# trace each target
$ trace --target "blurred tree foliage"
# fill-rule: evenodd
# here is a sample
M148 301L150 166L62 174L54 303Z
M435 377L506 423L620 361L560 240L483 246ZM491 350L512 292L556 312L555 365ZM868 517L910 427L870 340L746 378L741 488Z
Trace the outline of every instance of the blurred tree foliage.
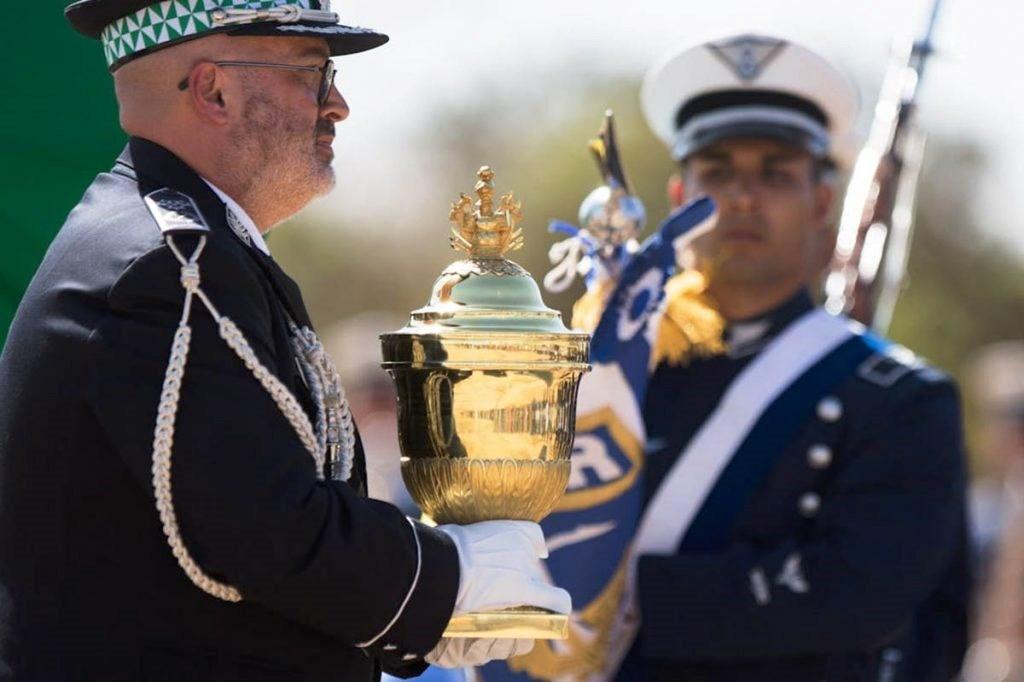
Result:
M370 308L404 313L425 303L435 276L456 256L447 246L447 209L459 191L470 192L477 167L485 163L494 167L498 191L514 190L523 203L526 246L513 256L539 280L549 267L546 251L556 237L546 233L547 222L554 217L576 223L579 202L600 180L585 144L598 131L605 108L614 109L627 173L648 209L650 233L666 213L665 181L675 168L659 141L648 131L638 106L635 80L548 83L549 102L539 98L489 97L462 108L435 112L415 144L434 159L432 184L437 189L418 214L421 218L403 230L379 229L381 225L345 225L341 230L306 221L274 235L272 246L278 259L301 283L314 318L321 326ZM919 196L915 238L905 287L889 335L958 377L973 350L992 341L1024 337L1024 263L1019 256L977 229L984 217L973 213L970 188L985 159L968 141L931 138ZM582 284L560 296L545 294L548 304L567 313ZM384 204L379 211L381 224L400 219Z

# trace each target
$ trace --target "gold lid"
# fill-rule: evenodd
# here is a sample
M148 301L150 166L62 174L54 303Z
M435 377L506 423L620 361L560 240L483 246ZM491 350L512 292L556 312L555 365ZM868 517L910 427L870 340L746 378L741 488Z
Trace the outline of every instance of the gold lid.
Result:
M522 231L518 224L522 217L521 202L515 200L512 191L502 195L495 206L494 173L487 165L478 170L474 191L478 198L475 202L463 192L453 204L449 214L452 248L464 252L466 258L451 263L434 283L429 304L411 313L410 325L403 331L424 333L423 326L437 326L437 333L455 329L521 332L563 333L572 334L563 324L560 313L544 305L539 287L526 270L514 262L505 258L505 254L520 248L523 243Z

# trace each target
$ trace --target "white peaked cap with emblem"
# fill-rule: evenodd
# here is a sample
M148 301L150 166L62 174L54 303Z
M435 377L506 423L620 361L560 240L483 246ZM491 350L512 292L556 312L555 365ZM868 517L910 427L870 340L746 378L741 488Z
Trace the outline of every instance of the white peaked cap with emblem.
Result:
M641 92L642 108L651 128L668 146L676 160L680 160L722 139L732 137L772 137L801 146L817 157L830 159L842 167L851 161L852 131L858 108L858 94L851 82L824 58L805 47L783 39L754 34L730 36L673 50L647 73Z

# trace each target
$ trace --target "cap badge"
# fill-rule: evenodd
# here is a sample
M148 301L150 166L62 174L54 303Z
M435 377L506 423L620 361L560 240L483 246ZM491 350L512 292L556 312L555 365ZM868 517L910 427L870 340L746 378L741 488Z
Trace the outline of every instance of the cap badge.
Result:
M733 38L717 43L709 43L707 48L733 71L740 80L747 82L757 79L766 67L787 45L786 41L758 36L748 35Z

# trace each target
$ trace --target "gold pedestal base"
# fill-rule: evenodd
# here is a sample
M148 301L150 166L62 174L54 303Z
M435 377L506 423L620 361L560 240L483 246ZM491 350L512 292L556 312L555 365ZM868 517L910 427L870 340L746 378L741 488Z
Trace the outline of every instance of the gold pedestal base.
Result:
M520 607L505 610L459 614L452 618L443 634L446 638L510 638L551 640L568 638L568 616L551 612L543 609L528 607Z

